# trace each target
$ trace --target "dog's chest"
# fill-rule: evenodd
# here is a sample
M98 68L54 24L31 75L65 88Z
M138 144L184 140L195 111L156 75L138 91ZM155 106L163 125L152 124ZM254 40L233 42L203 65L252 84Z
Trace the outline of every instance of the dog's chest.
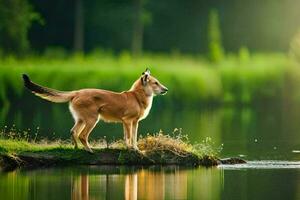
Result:
M141 115L140 120L145 119L148 115L151 109L152 105L153 98L151 98L153 97L149 98L149 101L148 106L147 106L142 114L142 117Z

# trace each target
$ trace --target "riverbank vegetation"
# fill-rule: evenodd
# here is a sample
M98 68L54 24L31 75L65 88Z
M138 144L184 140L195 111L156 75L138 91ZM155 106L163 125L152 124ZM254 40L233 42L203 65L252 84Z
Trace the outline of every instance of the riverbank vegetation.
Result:
M23 97L25 89L22 84L21 73L27 73L32 79L32 80L43 85L61 90L71 90L89 87L121 91L129 89L131 85L139 76L143 70L148 66L151 70L153 75L157 77L160 81L168 87L170 91L166 97L160 100L170 103L181 102L196 104L200 103L219 104L252 104L264 100L277 100L282 98L283 91L287 83L292 84L296 87L300 87L297 81L300 69L293 66L285 54L255 54L251 55L246 48L237 55L228 55L221 63L211 63L201 57L176 54L146 54L142 57L134 59L129 53L125 52L115 55L115 54L99 50L85 56L79 54L71 56L59 57L58 55L64 55L62 52L57 55L47 55L40 57L32 56L22 60L11 57L6 57L0 61L0 100L1 104L8 104L10 99L15 99Z
M68 141L51 141L45 140L37 141L24 137L24 133L20 134L10 132L1 134L0 145L0 166L6 169L10 169L18 167L43 167L57 165L101 165L105 164L120 165L158 165L171 164L197 166L197 165L212 166L220 163L218 156L220 148L216 148L210 138L207 138L200 143L195 144L191 144L185 135L178 134L168 135L161 132L153 135L148 135L139 139L138 143L139 151L127 148L122 140L116 141L109 143L105 140L100 140L92 142L94 153L92 154L87 152L82 149L74 149L72 144Z

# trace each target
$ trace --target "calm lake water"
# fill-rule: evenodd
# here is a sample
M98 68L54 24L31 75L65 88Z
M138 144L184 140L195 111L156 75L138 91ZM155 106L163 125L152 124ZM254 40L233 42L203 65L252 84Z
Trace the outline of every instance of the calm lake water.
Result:
M226 166L218 168L201 168L187 169L176 167L155 167L145 168L102 166L98 167L84 167L62 168L48 169L28 171L18 171L0 174L0 189L1 199L13 199L17 200L24 199L41 199L46 200L69 199L76 200L99 199L124 199L128 200L143 199L155 200L166 199L228 199L232 200L249 199L272 199L276 200L289 199L300 199L300 168L285 168L279 169L273 168L248 168L244 167L226 168Z
M274 105L266 104L258 106L230 107L217 107L201 106L197 108L186 105L160 105L159 97L154 100L154 105L148 118L141 122L139 132L140 134L155 133L161 129L170 134L176 128L181 128L183 134L187 134L191 142L199 142L207 137L211 137L217 148L223 144L223 149L219 156L224 157L238 156L251 161L248 165L226 166L207 169L202 167L191 169L172 167L133 168L129 167L83 167L47 169L27 171L17 171L0 174L0 199L155 199L300 199L300 162L300 144L299 140L300 128L300 107L281 104ZM14 101L9 108L0 109L0 124L2 128L6 125L10 128L14 123L18 129L24 130L30 128L33 136L38 126L38 138L58 139L70 139L69 131L73 124L73 120L65 104L52 104L28 94L25 101ZM91 140L106 137L109 141L123 138L121 124L105 124L100 122L91 135Z

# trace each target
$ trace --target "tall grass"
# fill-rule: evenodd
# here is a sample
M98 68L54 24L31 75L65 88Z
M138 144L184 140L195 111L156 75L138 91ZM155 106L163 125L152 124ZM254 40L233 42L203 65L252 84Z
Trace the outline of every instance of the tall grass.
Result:
M285 55L279 54L256 54L247 59L241 59L235 55L229 56L219 64L212 64L199 57L177 55L147 54L138 59L134 59L126 52L116 55L100 52L96 52L86 56L78 55L63 58L35 57L30 57L22 60L18 60L12 57L6 57L0 61L0 105L9 102L10 98L17 98L22 96L24 92L24 87L22 86L21 73L28 73L34 82L61 90L72 90L81 88L92 87L121 91L129 89L134 80L136 80L146 67L150 68L153 75L157 77L161 82L169 88L169 94L161 101L176 102L180 102L196 104L201 103L240 103L245 104L254 103L262 99L276 99L281 95L284 85L286 73L290 73L293 70L287 70L290 64Z

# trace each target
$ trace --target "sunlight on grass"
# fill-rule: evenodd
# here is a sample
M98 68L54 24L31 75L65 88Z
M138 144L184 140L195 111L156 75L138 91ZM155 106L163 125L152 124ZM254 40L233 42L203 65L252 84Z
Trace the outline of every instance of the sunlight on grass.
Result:
M199 156L200 157L202 157L206 155L213 156L217 156L218 154L221 150L221 148L216 148L214 144L211 140L210 138L206 138L201 142L192 144L189 140L187 135L184 135L179 132L177 134L177 131L171 135L165 134L161 131L160 132L153 135L148 134L147 136L143 137L142 136L138 142L138 146L141 151L151 151L155 150L162 151L168 150L166 151L171 151L176 154L179 155L183 156L188 153L193 153Z
M175 154L179 156L184 156L187 154L191 153L195 154L200 157L207 156L217 156L221 149L220 147L216 148L214 144L210 138L205 138L202 142L193 144L190 142L187 135L183 135L179 129L175 129L172 134L165 134L161 131L155 134L148 134L138 140L138 147L140 151L145 153L153 151L170 151ZM41 151L65 149L73 149L73 146L69 140L65 141L61 140L50 141L46 140L42 140L36 141L32 139L26 138L22 138L22 133L14 133L13 135L11 130L6 133L2 131L0 134L0 153L9 153L29 151L30 152ZM123 140L119 140L108 143L104 138L99 140L91 142L92 148L97 149L125 149L127 148Z
M218 103L243 103L248 104L257 101L261 98L268 98L275 99L280 95L284 85L285 74L290 72L286 67L290 65L287 57L283 54L258 54L248 55L246 60L235 55L229 55L221 62L217 64L210 63L201 57L184 55L150 54L145 54L142 58L134 59L128 54L123 53L116 55L97 52L93 54L84 56L74 55L66 58L30 57L22 60L18 60L13 57L6 57L0 61L0 103L8 101L6 97L8 93L20 98L25 90L22 84L21 74L25 73L29 74L32 80L43 85L61 90L72 90L84 88L99 88L117 91L121 91L129 89L134 81L139 77L141 73L146 67L150 67L152 74L171 90L162 101L173 102L181 102L184 95L186 103L197 103L201 102Z

